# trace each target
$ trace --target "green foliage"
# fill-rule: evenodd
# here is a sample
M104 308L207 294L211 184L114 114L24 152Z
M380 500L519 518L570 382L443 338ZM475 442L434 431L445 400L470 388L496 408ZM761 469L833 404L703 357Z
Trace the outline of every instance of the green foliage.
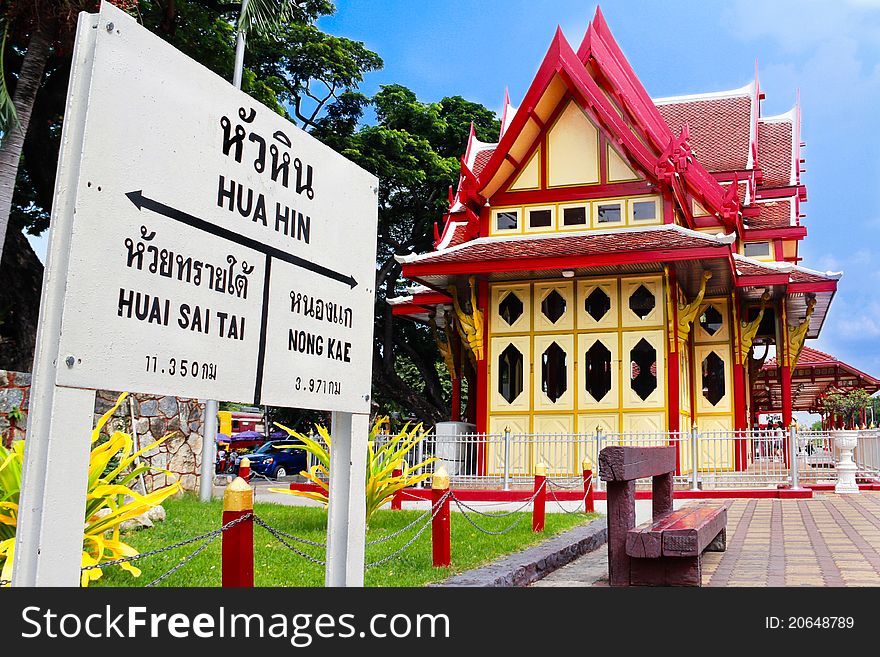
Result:
M856 419L865 408L869 405L871 397L869 393L863 389L855 389L848 391L843 391L833 392L825 396L823 403L823 410L827 413L838 415L843 418L845 427L853 428L855 424Z
M598 514L547 513L544 533L532 533L529 518L523 518L513 530L501 536L491 536L479 532L458 513L452 513L452 568L432 568L430 529L426 531L399 556L382 565L365 571L366 586L422 587L468 569L481 566L506 554L521 550L595 518ZM149 530L132 534L128 541L141 552L165 546L220 527L223 501L202 503L193 494L166 501L168 519ZM254 528L255 586L260 587L321 587L324 583L324 568L306 560L292 552L260 528ZM267 502L262 495L254 505L255 513L273 527L312 541L326 542L327 514L323 509L300 506L293 507ZM219 587L221 583L221 542L217 540L159 586ZM424 512L380 510L375 514L367 531L367 541L384 538L412 522ZM147 558L140 564L143 571L142 580L148 581L167 571L192 551L193 546L185 546ZM412 538L414 531L406 531L399 537L366 548L366 563L376 561L400 549ZM118 571L111 571L97 582L98 586L130 587L143 585ZM493 530L503 529L516 520L518 515L496 519L480 518L480 525ZM299 546L315 557L324 559L323 551Z
M82 565L87 566L138 554L137 550L120 540L120 526L124 521L137 517L181 490L179 483L163 487L144 496L128 487L139 475L153 469L145 465L135 465L136 458L170 438L172 433L136 452L130 435L116 431L105 441L100 441L101 431L128 395L124 392L118 399L115 406L101 417L91 435L92 448L89 461L82 557ZM15 441L10 451L0 446L0 568L0 580L11 580L24 456L24 441ZM102 577L103 569L90 569L82 573L81 582L83 586ZM142 572L130 563L121 563L119 567L138 578Z
M12 421L17 423L24 419L24 414L22 410L19 406L14 406L7 414L7 418Z
M404 460L407 455L427 434L420 424L410 429L408 425L395 435L388 437L379 435L381 421L377 421L371 429L367 446L366 477L366 518L368 523L375 512L401 490L425 480L431 474L423 469L437 459L432 457L411 466ZM319 488L318 492L283 489L269 489L273 492L293 495L321 502L326 505L329 499L329 486L332 440L327 430L321 426L316 426L321 442L281 425L277 425L299 442L289 446L309 452L318 462L309 470L300 473ZM394 470L401 465L401 475L393 475Z

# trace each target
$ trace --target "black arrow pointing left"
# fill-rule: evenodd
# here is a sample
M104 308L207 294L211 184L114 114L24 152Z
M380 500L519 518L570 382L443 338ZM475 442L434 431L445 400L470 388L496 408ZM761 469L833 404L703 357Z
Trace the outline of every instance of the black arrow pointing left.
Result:
M143 195L142 189L125 194L139 210L144 208L198 229L225 239L283 261L313 272L320 275L349 285L352 289L357 286L357 282L352 275L345 275L300 257L239 234L147 197Z

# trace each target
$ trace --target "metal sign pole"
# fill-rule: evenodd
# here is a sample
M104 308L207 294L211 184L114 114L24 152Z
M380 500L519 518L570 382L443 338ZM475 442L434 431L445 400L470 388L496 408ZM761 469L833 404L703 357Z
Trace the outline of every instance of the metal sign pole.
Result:
M332 438L328 516L325 585L337 587L363 587L364 576L365 534L366 526L366 502L365 498L367 445L369 430L369 415L335 412L332 415Z
M201 502L210 502L213 496L213 486L214 468L216 457L216 441L219 403L215 400L207 400L204 406L203 429L199 492Z
M46 268L44 273L27 432L15 545L13 586L79 586L89 455L89 439L94 415L95 391L59 387L55 385L57 367L76 367L76 356L59 353L63 304L68 272L70 243L80 159L72 155L81 153L96 34L97 16L81 14L77 26L77 47L74 53L57 174Z

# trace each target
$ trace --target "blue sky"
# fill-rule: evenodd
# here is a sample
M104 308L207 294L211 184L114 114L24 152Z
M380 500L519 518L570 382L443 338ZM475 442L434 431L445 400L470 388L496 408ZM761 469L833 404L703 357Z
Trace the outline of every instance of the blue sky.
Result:
M880 272L877 254L880 219L877 179L880 174L880 154L875 117L880 95L880 0L799 0L657 1L653 2L609 0L601 4L609 26L650 94L660 96L731 89L751 81L758 60L766 116L791 109L798 87L801 93L809 202L806 206L808 235L801 248L804 264L820 270L845 271L822 336L813 346L829 352L874 375L880 375ZM447 95L461 95L500 112L505 87L509 87L514 106L521 100L559 24L572 44L578 45L596 6L584 1L492 0L337 0L338 12L319 23L328 32L362 41L384 58L385 69L369 75L362 89L370 95L383 83L401 83L415 90L422 100L436 101ZM35 245L41 255L46 250L44 237Z
M877 182L880 175L880 150L875 116L880 97L880 0L801 0L657 1L607 0L600 5L612 31L649 93L657 97L738 88L753 79L756 59L765 100L763 115L782 113L793 107L798 88L801 93L805 166L809 200L805 206L808 235L801 247L802 264L823 271L845 271L820 340L808 343L880 377L880 257L880 207ZM461 95L500 112L505 86L509 87L512 103L518 105L542 59L558 24L576 48L595 10L595 3L563 0L551 2L516 0L383 1L337 0L337 14L320 22L325 31L363 41L385 59L385 69L369 76L363 89L370 94L384 83L399 82L415 90L422 100L438 100L447 95Z

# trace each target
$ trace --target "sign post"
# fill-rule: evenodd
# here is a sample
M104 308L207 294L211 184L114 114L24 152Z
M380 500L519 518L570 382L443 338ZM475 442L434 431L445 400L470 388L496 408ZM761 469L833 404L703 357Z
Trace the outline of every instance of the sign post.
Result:
M88 426L70 407L86 402L82 394L68 398L68 391L121 390L333 411L334 450L352 452L333 473L329 542L340 545L332 518L348 516L344 553L363 552L363 504L349 504L363 493L363 477L371 387L377 180L370 175L161 40L116 8L104 2L98 15L81 15L66 116L43 297L34 384L39 386L31 418L16 558L16 584L69 583L72 573L39 583L17 566L30 560L62 564L52 534L73 531L48 520L62 513L45 503L61 487L81 486L78 481L47 477L61 453L53 451L56 425L69 442L89 434L93 404L88 409ZM83 516L85 479L81 499L77 490L63 510L71 518ZM357 568L345 569L344 584L362 584L362 564L358 581ZM328 581L340 562L329 560ZM34 532L35 525L46 528L41 540ZM68 474L74 465L69 459L63 466Z

